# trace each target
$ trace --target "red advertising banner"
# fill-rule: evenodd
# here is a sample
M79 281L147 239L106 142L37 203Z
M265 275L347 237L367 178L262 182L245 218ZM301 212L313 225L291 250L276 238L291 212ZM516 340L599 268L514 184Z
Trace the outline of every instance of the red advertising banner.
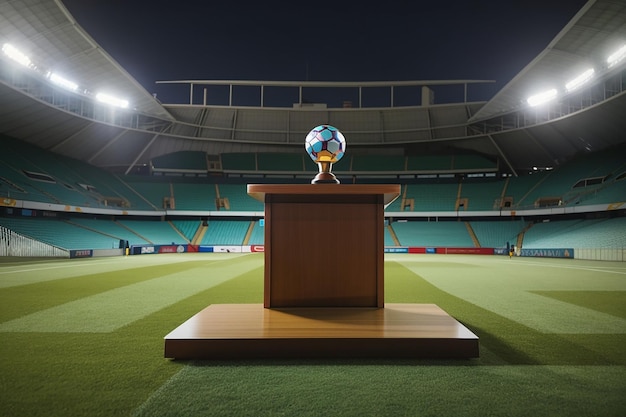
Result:
M459 248L439 247L435 248L431 247L408 247L408 253L419 254L423 254L427 253L432 254L464 254L487 255L494 255L494 248Z
M493 248L437 248L436 253L451 254L464 254L485 255L493 255L494 253Z

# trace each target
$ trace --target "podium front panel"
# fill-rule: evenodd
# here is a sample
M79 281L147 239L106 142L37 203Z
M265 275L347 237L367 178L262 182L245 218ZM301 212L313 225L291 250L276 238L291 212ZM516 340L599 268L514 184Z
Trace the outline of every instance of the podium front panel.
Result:
M266 219L266 237L270 245L265 257L271 267L266 282L266 293L270 307L309 306L378 306L378 282L380 261L378 255L378 241L382 234L382 218L378 229L378 205L373 200L371 204L355 203L314 203L300 202L271 204L271 217Z
M258 184L248 186L248 194L265 202L265 258L264 307L269 308L294 307L384 307L384 207L399 195L400 186L394 185L342 185L336 184L294 185Z

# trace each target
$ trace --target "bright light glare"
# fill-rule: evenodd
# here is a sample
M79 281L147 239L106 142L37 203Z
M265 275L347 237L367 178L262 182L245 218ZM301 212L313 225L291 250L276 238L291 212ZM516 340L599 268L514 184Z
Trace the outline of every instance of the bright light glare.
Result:
M594 68L590 68L582 73L578 76L573 79L566 84L566 88L568 92L574 91L576 89L580 87L590 80L593 76L595 72Z
M121 99L118 98L107 94L101 93L96 94L96 99L101 102L111 105L123 108L127 108L129 104L127 100Z
M552 89L532 96L527 99L527 103L531 106L537 106L544 103L556 98L557 94L557 89Z
M607 58L607 61L609 68L615 65L621 61L626 57L626 45L623 45L623 46L612 54Z
M11 44L5 43L2 48L2 51L10 58L24 66L29 67L31 66L31 62L30 58L13 46Z
M64 88L72 91L76 91L78 88L78 84L66 79L63 77L55 73L50 73L49 75L49 79L54 83Z

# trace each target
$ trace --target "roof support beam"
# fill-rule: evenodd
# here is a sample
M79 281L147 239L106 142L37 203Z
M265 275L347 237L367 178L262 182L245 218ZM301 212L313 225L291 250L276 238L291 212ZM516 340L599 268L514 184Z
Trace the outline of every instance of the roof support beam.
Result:
M541 142L531 133L530 129L522 129L522 132L528 136L535 144L535 145L545 153L552 162L553 166L554 165L558 164L558 158L557 158L550 152L548 150L545 146L543 146Z
M170 130L173 125L174 124L170 124L161 132L155 134L150 141L142 150L128 167L126 171L125 170L125 175L128 175L137 162L150 147L158 138L161 134L165 133Z
M503 159L515 177L518 177L518 174L515 169L510 162L506 157L504 153L497 144L492 135L488 134L487 136L491 142L492 144L496 149L501 158Z
M98 156L105 150L119 140L128 130L122 130L121 132L110 140L95 153L88 159L88 163L92 163L94 159Z
M93 123L88 123L83 127L72 134L67 136L66 138L50 147L47 149L53 152L56 152L60 147L64 145L71 140L76 137L83 132L93 125Z

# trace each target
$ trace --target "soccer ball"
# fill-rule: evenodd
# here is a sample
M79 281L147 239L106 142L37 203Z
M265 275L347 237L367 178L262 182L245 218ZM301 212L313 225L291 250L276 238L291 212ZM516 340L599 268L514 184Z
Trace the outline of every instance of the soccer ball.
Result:
M311 130L306 137L305 142L305 150L314 162L327 162L334 163L338 161L343 157L346 147L346 142L342 133L335 127L328 125L319 125Z

